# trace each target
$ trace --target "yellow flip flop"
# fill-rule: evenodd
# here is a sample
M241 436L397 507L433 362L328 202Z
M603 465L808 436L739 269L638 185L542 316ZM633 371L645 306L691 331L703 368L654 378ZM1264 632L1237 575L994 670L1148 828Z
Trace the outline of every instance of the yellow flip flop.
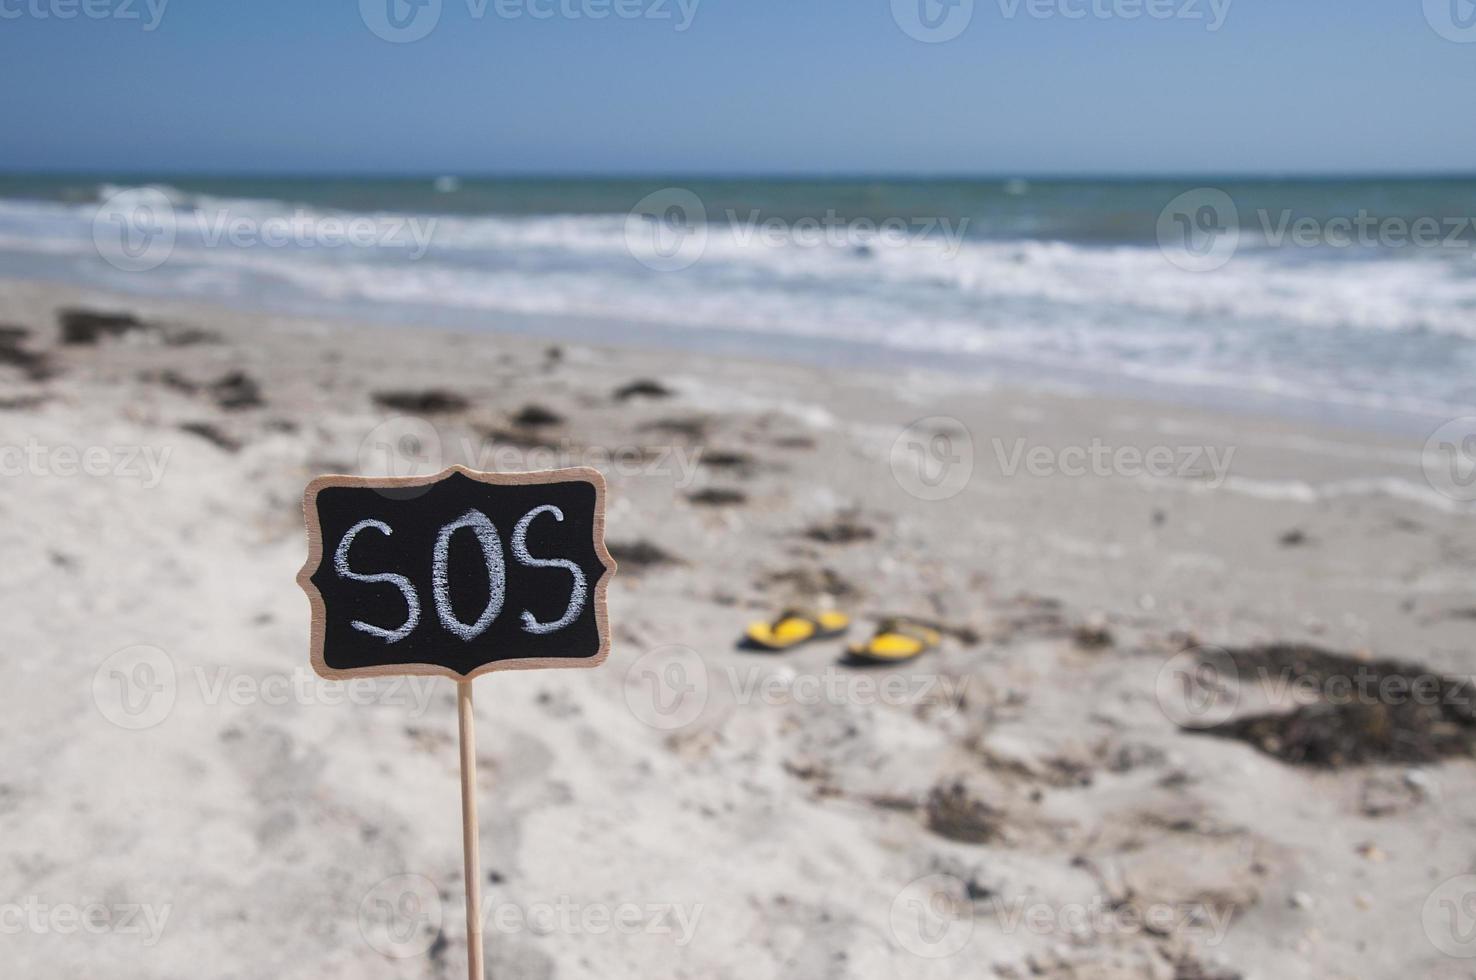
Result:
M812 640L828 638L843 634L850 626L850 617L843 613L832 611L818 612L792 608L783 612L771 622L760 621L750 624L745 633L746 642L753 646L772 651L786 650Z
M942 636L939 631L920 622L902 617L894 617L882 621L873 636L864 643L851 645L848 652L854 659L882 663L892 663L910 660L941 645Z

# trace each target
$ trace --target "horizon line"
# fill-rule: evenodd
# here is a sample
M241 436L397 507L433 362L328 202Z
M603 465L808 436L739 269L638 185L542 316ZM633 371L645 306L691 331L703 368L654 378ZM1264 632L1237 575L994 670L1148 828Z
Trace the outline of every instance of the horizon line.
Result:
M276 170L259 171L139 169L96 170L90 169L11 169L0 167L0 178L156 178L264 180L323 179L436 180L440 179L522 181L650 181L654 180L816 182L905 181L929 182L1012 181L1062 182L1067 181L1122 182L1160 181L1165 182L1213 180L1256 182L1293 181L1430 180L1476 179L1476 169L1469 170L1271 171L1135 171L1110 172L1073 171L945 171L931 172L887 171L633 171L611 172L585 171L510 171Z

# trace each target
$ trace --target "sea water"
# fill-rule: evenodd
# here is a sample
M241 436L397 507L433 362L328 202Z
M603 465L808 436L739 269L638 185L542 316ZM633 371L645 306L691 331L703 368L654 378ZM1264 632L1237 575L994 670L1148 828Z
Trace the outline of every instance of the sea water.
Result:
M859 359L981 373L1028 374L1227 402L1435 418L1476 414L1476 184L1472 179L835 179L520 179L438 175L410 178L205 178L93 176L0 178L0 276L50 279L145 295L181 297L289 312L560 332L559 323L580 323L583 338L816 359Z

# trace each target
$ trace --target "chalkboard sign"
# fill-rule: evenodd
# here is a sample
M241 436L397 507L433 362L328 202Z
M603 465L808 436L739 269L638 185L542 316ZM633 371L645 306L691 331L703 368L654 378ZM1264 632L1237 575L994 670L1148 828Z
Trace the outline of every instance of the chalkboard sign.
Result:
M596 666L608 656L609 644L605 592L615 566L603 543L605 485L600 472L589 468L510 474L482 473L458 466L429 477L379 478L324 476L310 483L304 498L310 555L298 578L313 607L311 663L319 674L329 678L399 674L440 674L464 681L494 670Z

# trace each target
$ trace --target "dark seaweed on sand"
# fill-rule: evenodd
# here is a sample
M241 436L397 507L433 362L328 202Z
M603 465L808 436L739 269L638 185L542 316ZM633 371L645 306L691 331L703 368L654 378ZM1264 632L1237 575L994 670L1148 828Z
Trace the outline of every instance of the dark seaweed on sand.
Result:
M182 423L179 428L183 431L199 437L227 452L234 453L239 451L243 445L241 441L225 432L218 426L210 422L202 421Z
M798 598L809 600L821 597L843 598L861 595L860 588L830 567L813 568L797 567L767 573L759 578L755 584L758 589L762 591L778 588L784 589Z
M709 488L689 494L689 499L696 504L706 506L727 506L741 504L747 502L747 495L741 491L723 488Z
M56 374L48 354L28 349L25 342L29 339L30 331L24 327L9 325L0 325L0 364L18 369L31 381L42 381Z
M1301 644L1276 644L1230 651L1241 684L1291 685L1320 692L1317 702L1291 710L1239 718L1202 730L1204 734L1243 741L1289 764L1328 768L1378 763L1423 764L1450 757L1476 755L1476 692L1470 680L1438 674L1415 665L1386 660L1366 661Z
M144 380L153 379L166 386L189 395L205 394L214 399L221 409L230 411L264 406L265 402L259 384L254 378L239 370L229 372L210 382L199 383L174 370L167 369L155 375L143 375Z
M638 572L661 566L679 564L680 560L653 543L643 540L613 542L607 542L607 548L611 555L619 565L622 572Z
M811 526L804 533L807 538L819 542L829 544L848 544L875 539L875 530L849 517L842 517L828 523Z
M973 796L960 781L947 785L937 785L931 790L925 808L928 829L946 839L969 844L986 844L998 840L1001 835L1004 814L1000 810Z
M638 379L621 386L614 391L614 398L618 401L625 401L635 397L658 398L668 398L674 395L673 391L659 382L651 379Z
M705 437L709 423L707 419L699 417L669 418L656 420L640 427L644 431L653 431L694 440L699 440Z
M749 454L737 451L723 450L705 450L700 456L698 461L701 465L715 469L722 469L732 471L745 476L756 468L756 460Z
M231 410L259 407L265 404L259 383L253 378L241 371L234 371L224 375L207 385L207 391L222 409Z
M524 428L536 428L560 425L566 420L561 416L542 406L535 404L528 404L521 409L511 420L514 425Z
M61 310L58 315L62 343L68 345L94 345L103 339L115 339L132 332L148 330L148 325L130 313L110 313L73 308Z
M470 405L469 400L458 394L442 389L428 389L419 391L397 390L393 391L375 392L372 397L375 404L382 408L399 411L421 414L439 414L465 411Z

